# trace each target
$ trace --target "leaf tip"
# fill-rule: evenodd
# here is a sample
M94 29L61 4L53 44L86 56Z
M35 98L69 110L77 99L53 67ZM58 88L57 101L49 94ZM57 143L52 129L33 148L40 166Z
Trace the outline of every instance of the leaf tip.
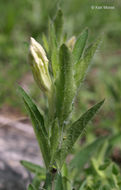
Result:
M105 98L99 103L103 104L105 102Z

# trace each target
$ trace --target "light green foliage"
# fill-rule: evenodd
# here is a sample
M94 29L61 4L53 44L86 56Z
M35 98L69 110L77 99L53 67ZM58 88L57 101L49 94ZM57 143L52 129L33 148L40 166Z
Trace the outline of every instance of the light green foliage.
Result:
M33 182L29 185L27 190L39 190L40 188L41 179L39 175L37 173L32 181Z
M40 189L40 186L41 180L40 176L37 172L32 182L32 184L36 190Z
M108 76L106 82L106 86L108 94L108 95L112 97L112 106L115 114L114 115L114 119L115 117L114 122L115 126L116 126L114 130L117 133L119 133L121 128L120 129L121 123L121 106L120 102L121 98L121 73L120 68L116 73L115 79L109 76L109 78Z
M120 181L120 176L121 176L120 172L116 172L116 174L114 174L112 170L113 170L114 164L111 160L107 161L104 162L103 165L108 166L102 169L98 162L97 162L95 158L95 162L94 162L88 167L87 172L85 169L85 180L81 185L79 189L79 190L96 189L94 190L103 189L109 190L107 189L113 189L120 190L121 186ZM117 166L116 165L117 170L115 171L119 171L119 167Z
M25 167L25 168L34 173L43 174L44 176L46 172L45 168L43 168L40 166L27 161L23 160L19 162Z
M28 190L37 190L33 187L34 186L30 184L28 187Z
M70 163L70 167L73 169L74 167L79 169L82 170L85 164L89 162L89 160L93 157L100 147L100 145L102 145L103 144L105 139L107 138L105 137L103 138L101 138L97 139L93 142L88 145L82 149L81 150L81 151L77 153Z
M39 167L35 164L30 163L22 160L22 165L26 168L35 173L35 177L32 183L29 188L38 190L42 180L44 180L44 184L43 188L47 190L68 190L72 189L73 185L70 181L69 170L66 164L65 160L72 150L76 142L86 127L89 122L94 116L104 102L104 100L96 104L89 109L76 120L74 122L70 122L73 115L72 109L74 105L75 97L77 93L79 85L82 81L86 73L89 66L91 60L99 44L99 39L92 45L89 48L85 49L86 44L88 35L88 29L84 30L83 32L76 41L74 45L70 48L64 38L65 35L63 31L63 19L62 12L59 10L56 17L49 25L49 36L47 39L43 34L43 39L44 45L48 54L47 56L43 48L33 38L30 46L31 50L31 56L33 63L34 68L39 64L41 64L41 76L45 76L45 71L42 66L45 65L48 72L48 77L52 83L49 87L48 93L46 94L45 90L42 89L43 93L45 93L48 103L46 106L48 111L42 115L33 101L25 91L19 86L19 91L24 102L33 124L34 131L40 147L45 165L46 169ZM94 144L97 144L97 151L102 141L98 140L93 144L86 148L82 151L85 155L93 157L93 152ZM89 161L88 159L82 162L82 166L79 166L78 169L84 167L85 163ZM74 158L69 167L72 168L73 163L76 158ZM35 77L33 78L38 78L39 73L37 72ZM44 86L46 86L46 78L43 82ZM74 173L72 171L72 176L74 176L75 170ZM95 162L93 158L93 167ZM46 180L45 177L45 170L46 172ZM97 162L96 164L96 170L97 168ZM47 57L48 55L49 63ZM85 159L81 157L80 159Z

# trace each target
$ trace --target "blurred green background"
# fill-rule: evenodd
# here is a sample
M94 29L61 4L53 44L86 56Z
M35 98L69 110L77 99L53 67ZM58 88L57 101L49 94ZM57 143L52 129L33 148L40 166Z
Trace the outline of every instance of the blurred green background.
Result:
M106 101L105 105L101 114L104 115L107 122L101 121L100 125L106 127L111 125L115 118L118 128L121 122L120 116L121 104L120 106L121 84L121 68L120 70L121 55L121 4L118 0L112 1L106 0L102 1L98 0L68 0L64 1L50 0L9 0L1 0L0 3L0 75L0 85L1 89L0 94L0 102L1 108L6 107L18 110L22 113L24 113L24 107L21 103L18 95L16 91L17 83L29 89L31 95L38 101L42 103L39 97L41 92L38 91L36 85L33 81L29 65L27 59L28 55L29 39L32 36L42 44L42 34L47 33L48 21L48 17L54 18L57 8L61 7L63 11L65 19L65 26L64 24L65 31L69 33L68 38L75 34L77 37L81 31L86 27L88 27L90 32L89 38L89 42L91 42L97 38L100 34L104 33L104 37L102 41L102 44L93 61L92 69L90 71L88 77L83 85L77 100L77 110L81 109L83 110L91 104L105 97ZM114 10L103 10L92 9L91 6L104 5L115 6ZM82 99L81 103L78 103L78 99Z

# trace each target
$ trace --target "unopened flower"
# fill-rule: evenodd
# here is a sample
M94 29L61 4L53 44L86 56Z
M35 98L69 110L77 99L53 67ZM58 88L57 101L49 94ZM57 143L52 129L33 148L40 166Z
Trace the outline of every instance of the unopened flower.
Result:
M67 45L70 50L73 50L74 44L75 46L76 39L76 38L77 37L73 36L67 41Z
M30 63L32 70L34 78L39 87L45 92L49 92L51 88L51 79L49 74L48 65L48 60L45 52L43 48L35 39L31 37L30 42Z

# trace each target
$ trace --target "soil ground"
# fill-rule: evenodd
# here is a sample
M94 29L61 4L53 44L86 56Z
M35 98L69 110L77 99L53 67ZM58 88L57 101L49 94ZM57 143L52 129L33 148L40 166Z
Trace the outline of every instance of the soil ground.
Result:
M0 190L25 190L27 186L27 184L31 181L32 177L30 173L22 166L21 167L20 160L26 160L31 161L38 164L43 165L38 145L36 141L32 127L30 123L27 118L23 118L23 117L19 118L15 117L11 117L12 114L8 116L8 114L0 114Z

